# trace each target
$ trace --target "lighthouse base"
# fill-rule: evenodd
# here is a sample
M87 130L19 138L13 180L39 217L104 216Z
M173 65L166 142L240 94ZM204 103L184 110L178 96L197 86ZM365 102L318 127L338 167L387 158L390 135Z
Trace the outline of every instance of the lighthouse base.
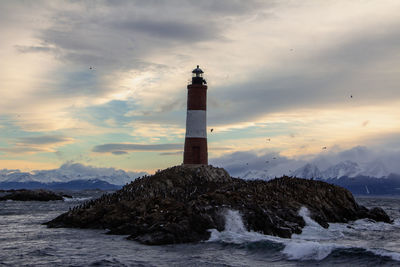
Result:
M185 140L184 153L184 159L183 163L184 165L195 164L204 165L208 165L208 158L207 143L207 139L205 138L186 138Z

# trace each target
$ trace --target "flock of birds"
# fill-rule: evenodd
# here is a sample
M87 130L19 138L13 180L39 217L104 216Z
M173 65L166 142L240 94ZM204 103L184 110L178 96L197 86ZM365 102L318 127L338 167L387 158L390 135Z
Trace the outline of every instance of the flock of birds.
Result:
M267 138L266 140L267 142L271 142L271 138ZM327 148L327 146L325 146L321 148L323 149L321 150L326 150ZM212 132L215 130L212 128L211 127L210 132ZM264 162L268 164L270 161L268 160ZM271 159L275 160L278 158L274 157ZM250 165L248 164L250 163L246 163L246 166ZM291 170L288 171L291 172ZM352 94L351 97L352 99Z
M326 150L327 148L327 146L325 146L321 148L323 149L321 150ZM271 139L269 138L266 139L267 142L271 142ZM210 132L212 132L215 130L212 128L211 127ZM270 161L268 160L264 162L268 164ZM275 160L278 158L274 157L271 159ZM353 98L353 95L350 95L350 98ZM246 163L246 166L250 165L248 164L250 163ZM290 169L289 172L292 172Z

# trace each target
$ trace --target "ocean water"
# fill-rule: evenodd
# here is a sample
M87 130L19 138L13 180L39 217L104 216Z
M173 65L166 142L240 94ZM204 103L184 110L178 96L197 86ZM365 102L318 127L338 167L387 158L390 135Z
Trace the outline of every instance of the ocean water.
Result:
M60 229L49 229L41 224L57 216L72 207L86 200L91 196L80 196L68 201L36 202L24 202L14 201L0 202L0 266L316 266L330 266L334 265L347 266L400 266L400 198L357 198L359 203L368 207L380 206L395 220L394 224L376 223L369 220L360 220L347 224L331 224L328 229L322 228L308 216L308 210L303 208L299 211L307 223L301 235L294 235L290 240L247 231L244 226L239 211L227 210L225 214L226 224L225 231L221 232L211 229L211 236L209 240L202 243L159 246L146 246L127 240L125 236L106 235L104 230Z

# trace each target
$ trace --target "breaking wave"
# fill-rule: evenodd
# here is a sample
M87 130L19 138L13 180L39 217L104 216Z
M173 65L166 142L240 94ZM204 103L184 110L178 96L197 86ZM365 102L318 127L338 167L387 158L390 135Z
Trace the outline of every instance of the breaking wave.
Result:
M221 232L215 229L210 229L211 235L207 242L212 242L235 245L240 245L247 249L258 248L262 247L266 250L278 250L282 257L288 260L313 261L321 261L326 259L333 254L346 255L350 257L371 258L382 257L386 260L400 261L400 251L394 251L383 248L370 247L365 242L361 244L357 235L363 234L374 231L382 234L389 233L394 230L399 230L399 219L395 220L394 224L381 223L381 222L376 223L370 220L359 220L349 224L330 224L328 229L323 228L311 218L307 208L303 207L299 210L299 215L303 218L306 224L301 234L293 234L291 239L283 238L261 234L253 231L248 231L245 226L239 211L231 210L226 210L224 214L225 222L225 230ZM350 238L355 235L355 238Z

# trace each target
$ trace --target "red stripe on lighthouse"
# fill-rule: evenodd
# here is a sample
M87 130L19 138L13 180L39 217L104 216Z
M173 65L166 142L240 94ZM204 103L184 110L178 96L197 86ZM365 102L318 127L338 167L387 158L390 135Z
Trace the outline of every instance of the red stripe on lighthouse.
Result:
M187 106L187 110L206 110L207 96L207 86L203 85L191 84L193 85L188 85L188 91Z

